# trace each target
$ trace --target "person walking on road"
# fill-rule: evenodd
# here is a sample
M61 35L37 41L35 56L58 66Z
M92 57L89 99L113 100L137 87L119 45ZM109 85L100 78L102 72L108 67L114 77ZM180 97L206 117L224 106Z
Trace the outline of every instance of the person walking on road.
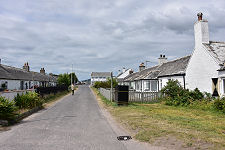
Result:
M74 84L71 85L72 95L74 95Z

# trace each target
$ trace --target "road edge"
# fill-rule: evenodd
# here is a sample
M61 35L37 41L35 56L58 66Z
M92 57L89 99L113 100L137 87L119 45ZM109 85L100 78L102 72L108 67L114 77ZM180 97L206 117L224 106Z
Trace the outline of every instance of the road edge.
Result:
M125 128L118 122L116 120L106 108L104 108L104 105L100 99L97 95L93 90L91 87L89 87L92 92L92 93L96 100L99 107L99 109L101 113L104 117L112 129L116 134L120 136L126 135L133 135L130 131ZM132 139L128 141L121 141L127 149L147 150L168 150L168 148L156 146L151 145L150 143L142 142L139 141L135 139Z

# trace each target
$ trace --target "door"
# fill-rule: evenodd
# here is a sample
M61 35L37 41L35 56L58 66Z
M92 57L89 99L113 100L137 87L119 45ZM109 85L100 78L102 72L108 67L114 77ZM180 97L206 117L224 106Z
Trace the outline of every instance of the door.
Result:
M212 89L213 93L212 96L219 96L218 89L218 78L212 78Z
M24 89L23 86L24 88L23 84L24 86L24 81L21 81L20 84L20 89L23 90Z

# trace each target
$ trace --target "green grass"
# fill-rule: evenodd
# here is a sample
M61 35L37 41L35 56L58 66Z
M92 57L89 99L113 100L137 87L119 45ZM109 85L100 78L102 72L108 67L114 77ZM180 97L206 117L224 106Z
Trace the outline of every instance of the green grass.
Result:
M161 103L149 104L132 103L127 106L118 107L112 102L110 102L98 93L99 96L102 100L105 106L114 117L127 128L134 133L134 137L139 140L152 143L158 138L168 136L175 137L180 140L184 141L187 146L196 146L201 149L205 145L210 145L209 148L212 149L223 149L225 146L225 114L221 112L217 112L212 110L207 110L195 108L186 107L182 107L168 106ZM93 90L97 93L96 89Z

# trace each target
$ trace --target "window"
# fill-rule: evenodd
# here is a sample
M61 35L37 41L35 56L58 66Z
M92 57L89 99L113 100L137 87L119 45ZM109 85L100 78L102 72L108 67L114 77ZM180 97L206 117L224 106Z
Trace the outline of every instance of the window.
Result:
M151 83L151 91L157 91L157 80L152 80Z
M160 87L162 90L162 80L160 80Z
M149 91L150 89L150 81L145 81L145 91Z
M134 89L135 83L136 82L131 82L130 85L130 89Z
M225 79L223 79L223 92L225 95Z

